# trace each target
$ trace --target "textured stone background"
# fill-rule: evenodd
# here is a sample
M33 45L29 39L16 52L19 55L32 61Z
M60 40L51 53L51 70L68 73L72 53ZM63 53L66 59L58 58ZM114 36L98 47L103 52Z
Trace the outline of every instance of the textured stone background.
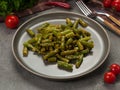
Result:
M18 64L13 56L11 48L11 44L13 36L16 30L11 30L7 28L6 27L4 23L0 23L0 90L119 90L120 88L120 76L117 77L117 82L116 80L115 84L105 84L103 81L103 74L108 70L108 66L113 63L116 63L120 64L120 42L120 37L115 34L108 29L106 27L106 30L109 36L111 43L111 48L109 56L103 64L103 65L93 72L81 78L78 78L74 80L68 81L56 81L45 79L41 77L36 76L30 73L24 69ZM48 13L54 11L67 11L72 12L81 13L80 11L73 1L70 2L72 9L68 10L61 8L57 7L52 9L37 13L36 14L21 18L20 21L20 25L27 20L35 15L39 14Z

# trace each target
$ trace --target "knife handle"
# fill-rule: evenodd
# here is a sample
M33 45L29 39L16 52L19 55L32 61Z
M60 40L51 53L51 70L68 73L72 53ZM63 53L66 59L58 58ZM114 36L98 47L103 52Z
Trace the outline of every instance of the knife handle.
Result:
M110 28L112 30L119 35L120 35L120 29L116 27L112 24L106 20L104 20L104 24Z
M111 15L109 16L108 16L111 20L119 26L120 26L120 21L116 19L116 18Z

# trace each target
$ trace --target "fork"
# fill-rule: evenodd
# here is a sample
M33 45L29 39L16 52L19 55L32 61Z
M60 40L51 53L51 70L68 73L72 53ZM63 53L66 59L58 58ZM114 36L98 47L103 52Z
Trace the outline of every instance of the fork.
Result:
M106 20L105 20L99 16L97 16L97 14L89 9L84 3L82 0L77 0L76 3L77 5L84 15L97 20L99 23L103 24L108 27L113 31L119 35L120 35L120 29L116 27L112 24Z

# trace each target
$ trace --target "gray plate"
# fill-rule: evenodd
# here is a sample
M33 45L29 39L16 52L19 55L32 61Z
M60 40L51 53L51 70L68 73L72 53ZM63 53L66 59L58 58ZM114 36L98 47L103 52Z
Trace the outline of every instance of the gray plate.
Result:
M12 48L13 54L15 57L18 63L24 68L30 72L34 74L45 78L62 80L65 79L72 79L74 78L83 76L95 70L96 69L104 62L108 55L110 50L110 43L109 38L104 28L99 24L93 20L89 18L82 15L76 13L62 12L56 12L54 13L50 13L36 16L27 21L19 27L15 34L14 35L12 43ZM95 46L92 50L93 54L90 55L84 58L84 60L80 68L78 69L77 69L74 67L72 72L69 72L62 70L59 69L56 64L46 65L44 63L41 57L33 54L33 52L29 52L29 53L28 57L23 57L22 53L23 43L24 42L28 40L29 38L28 34L24 31L28 28L30 28L34 30L40 25L46 22L59 24L63 23L61 24L65 23L65 18L67 18L68 17L72 19L72 20L76 20L76 19L81 17L82 18L87 22L88 22L89 26L85 29L87 30L91 33L93 41L94 41Z

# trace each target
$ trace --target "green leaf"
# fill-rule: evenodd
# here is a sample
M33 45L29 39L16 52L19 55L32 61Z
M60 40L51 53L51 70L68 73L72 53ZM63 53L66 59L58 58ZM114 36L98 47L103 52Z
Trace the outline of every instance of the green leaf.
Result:
M8 3L4 1L1 1L0 6L0 10L3 11L7 11L8 5Z
M17 12L20 8L20 0L14 0L14 8Z
M37 3L39 1L37 0L0 0L0 16L5 16L9 13L16 11L20 11L31 7Z

